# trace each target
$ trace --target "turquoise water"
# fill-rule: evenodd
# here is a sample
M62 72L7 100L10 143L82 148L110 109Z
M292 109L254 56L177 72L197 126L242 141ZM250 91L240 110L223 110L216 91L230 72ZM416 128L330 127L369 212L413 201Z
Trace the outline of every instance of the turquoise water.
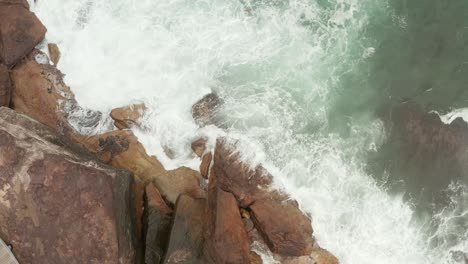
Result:
M170 168L182 165L197 167L200 161L191 155L190 142L199 135L209 136L212 145L216 136L228 134L245 142L241 152L253 163L261 162L274 174L276 184L298 200L303 210L311 213L316 237L320 245L335 253L343 263L464 263L464 253L468 247L468 236L453 219L466 218L465 203L458 201L430 215L430 219L420 217L412 201L399 194L388 192L381 175L372 174L366 169L369 154L375 153L386 139L386 131L379 114L393 104L405 99L412 99L427 109L448 112L453 108L466 107L465 76L465 35L468 5L461 1L375 1L368 0L266 1L174 0L164 1L142 0L138 1L110 0L90 1L48 0L39 2L33 8L49 30L46 40L59 43L63 57L58 67L67 74L66 81L76 94L78 101L85 107L106 112L113 108L134 102L144 102L150 110L145 119L147 130L135 132L148 150ZM222 96L224 104L219 113L221 122L201 129L193 122L190 112L191 105L211 90ZM163 149L170 149L175 157L168 157Z

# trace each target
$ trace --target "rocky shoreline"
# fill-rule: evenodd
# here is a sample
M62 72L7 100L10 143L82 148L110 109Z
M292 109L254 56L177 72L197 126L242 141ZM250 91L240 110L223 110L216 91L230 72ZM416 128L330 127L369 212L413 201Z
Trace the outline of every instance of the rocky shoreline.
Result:
M9 245L20 263L263 263L259 253L271 255L279 263L302 264L333 264L339 262L332 254L318 245L313 236L311 218L300 210L297 202L284 193L272 187L272 175L260 165L253 169L241 159L236 149L237 142L229 138L218 138L213 152L206 148L206 138L193 141L192 148L201 161L200 172L184 167L167 171L155 157L148 155L143 146L129 128L143 125L139 119L146 109L144 105L125 106L111 111L111 117L115 122L114 130L101 135L87 136L80 134L69 121L71 112L81 109L71 90L63 81L63 75L55 66L61 57L57 45L48 44L50 57L34 47L44 40L46 29L30 10L26 0L0 0L0 238ZM222 101L214 94L209 94L192 107L194 120L201 126L213 121L215 109ZM90 127L101 119L101 112L89 112Z

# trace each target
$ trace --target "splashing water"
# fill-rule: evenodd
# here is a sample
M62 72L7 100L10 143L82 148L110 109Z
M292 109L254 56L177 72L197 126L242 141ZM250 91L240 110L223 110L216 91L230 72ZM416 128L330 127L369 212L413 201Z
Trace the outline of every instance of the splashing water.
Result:
M66 75L65 80L72 88L81 106L107 113L113 108L143 101L149 109L145 119L146 131L134 131L150 153L156 155L168 169L183 165L197 167L200 162L191 154L190 143L200 135L209 136L211 148L217 135L225 134L248 141L249 147L242 149L245 155L254 156L256 162L262 162L275 176L276 183L299 201L302 209L311 213L316 237L321 246L330 250L344 263L374 264L401 263L463 263L463 251L468 248L468 233L452 234L458 218L467 218L467 209L459 205L467 203L454 196L453 205L433 217L440 223L438 230L427 231L426 224L414 218L411 206L400 197L392 197L368 175L363 168L367 152L376 150L384 139L383 123L373 116L371 105L366 111L354 108L352 112L340 112L343 95L353 92L354 96L347 96L347 103L366 106L366 100L378 93L375 87L343 86L343 78L363 68L379 51L371 37L362 37L368 26L390 21L398 28L406 28L406 18L397 16L386 1L359 0L235 1L206 0L198 1L176 0L160 1L148 0L130 1L116 0L77 1L69 0L40 0L32 8L48 28L47 41L58 43L64 56L58 66ZM210 91L216 91L225 102L221 110L224 130L212 125L200 130L191 117L191 105ZM456 239L434 245L430 242L435 238L443 238L455 235ZM170 149L174 157L168 158L164 149Z

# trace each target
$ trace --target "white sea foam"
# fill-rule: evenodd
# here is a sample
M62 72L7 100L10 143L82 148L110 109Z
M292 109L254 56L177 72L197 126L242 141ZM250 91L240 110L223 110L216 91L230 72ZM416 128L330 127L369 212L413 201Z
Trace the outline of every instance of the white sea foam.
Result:
M209 147L213 149L215 137L226 135L242 139L246 147L242 147L243 157L253 163L263 163L274 175L277 186L284 189L299 201L302 209L312 214L315 234L320 244L336 254L343 263L375 264L412 263L451 263L450 249L459 250L466 248L466 241L450 246L443 244L433 247L429 246L430 234L413 217L412 209L402 198L389 196L362 168L364 152L375 149L383 140L383 129L380 120L351 120L351 136L345 140L327 132L327 112L330 102L330 91L344 72L354 65L349 54L360 29L365 26L367 9L380 7L374 1L342 0L329 1L331 8L321 8L313 1L249 1L247 9L241 2L214 0L191 1L183 0L156 1L152 0L107 0L85 1L63 0L40 0L33 8L48 28L47 40L58 44L63 55L58 67L66 74L65 80L72 88L83 107L108 113L112 108L143 101L149 109L144 118L147 129L134 131L151 154L155 154L168 169L183 165L197 168L200 160L191 153L190 143L199 136L209 137ZM211 125L200 130L191 118L192 104L212 90L216 91L225 101L220 113L224 119L223 130ZM358 59L366 59L377 50L359 47ZM455 214L453 210L440 215L443 222ZM441 229L433 235L443 237L445 231Z

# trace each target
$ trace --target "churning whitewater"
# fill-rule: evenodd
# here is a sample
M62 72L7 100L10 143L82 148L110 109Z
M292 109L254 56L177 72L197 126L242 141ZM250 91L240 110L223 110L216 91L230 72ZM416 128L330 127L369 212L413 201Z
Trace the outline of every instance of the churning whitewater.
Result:
M362 34L380 23L390 23L394 28L404 30L407 25L406 18L397 15L387 0L347 0L247 1L205 0L198 1L176 0L95 0L40 0L31 7L48 29L46 41L58 43L63 55L58 68L66 74L65 81L72 87L78 101L83 107L108 113L111 109L133 103L144 102L149 110L145 117L146 130L135 132L150 154L155 155L168 169L183 165L197 168L200 162L191 155L190 144L196 136L208 136L212 148L216 137L226 133L244 142L243 155L254 164L263 163L274 176L276 183L300 203L301 209L311 214L318 243L332 252L345 264L390 264L465 263L463 254L468 250L468 231L454 233L454 218L468 218L468 212L454 196L451 206L434 215L432 220L442 223L435 228L428 228L430 224L415 217L412 205L400 196L391 195L364 170L367 153L375 151L385 139L383 122L372 114L375 102L367 99L378 93L372 85L343 86L343 77L359 70L371 58L380 53L369 33L363 39ZM199 129L192 119L191 106L212 90L224 100L218 124ZM89 129L85 133L99 133L109 128L105 119L102 126ZM348 105L369 104L369 112L353 107L342 107L344 99ZM452 186L464 194L468 191L462 186ZM343 99L343 90L356 92ZM75 117L86 113L74 113Z

